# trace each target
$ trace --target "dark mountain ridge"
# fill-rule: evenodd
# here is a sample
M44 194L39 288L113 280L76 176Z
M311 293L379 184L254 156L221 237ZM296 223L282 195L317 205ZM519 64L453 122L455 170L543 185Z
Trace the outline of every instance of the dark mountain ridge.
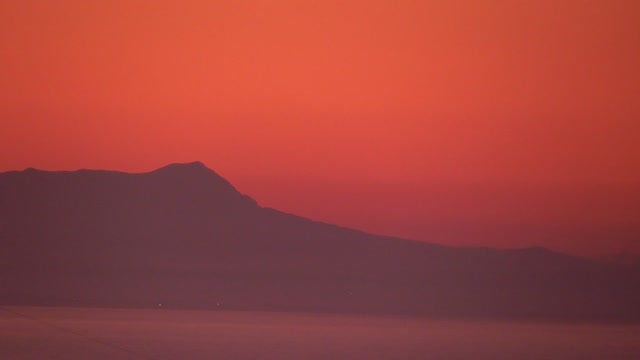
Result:
M374 235L311 220L262 207L202 163L170 165L149 173L137 174L90 170L51 172L30 169L0 174L0 304L11 304L151 307L161 303L166 307L419 314L433 316L453 316L585 320L639 321L640 271L635 267L605 264L537 248L506 250L486 248L458 248Z

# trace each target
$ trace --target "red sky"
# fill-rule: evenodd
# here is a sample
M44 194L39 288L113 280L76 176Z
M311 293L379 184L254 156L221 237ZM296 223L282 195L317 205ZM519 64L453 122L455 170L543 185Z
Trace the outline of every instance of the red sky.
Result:
M0 0L0 171L34 167L52 170L91 168L144 172L168 163L201 160L264 205L339 224L372 231L453 244L504 246L545 245L559 250L585 254L640 250L640 87L640 3L636 1L480 0L456 1L272 1Z

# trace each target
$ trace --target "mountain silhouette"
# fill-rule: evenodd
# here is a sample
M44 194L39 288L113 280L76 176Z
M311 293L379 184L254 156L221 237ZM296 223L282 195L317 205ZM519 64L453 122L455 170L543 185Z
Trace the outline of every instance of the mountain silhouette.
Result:
M640 319L640 268L607 264L561 254L542 248L503 250L487 248L459 248L375 235L314 221L260 206L253 199L237 191L233 185L200 162L170 165L149 173L136 174L108 171L82 170L71 172L50 172L33 169L0 173L0 303L26 305L105 306L194 308L408 314L440 316L636 321Z

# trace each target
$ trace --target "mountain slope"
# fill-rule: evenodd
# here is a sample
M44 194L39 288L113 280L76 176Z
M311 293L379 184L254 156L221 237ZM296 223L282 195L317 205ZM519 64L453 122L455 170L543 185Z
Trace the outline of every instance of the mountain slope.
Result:
M373 235L313 221L259 206L254 200L240 193L227 181L200 163L170 165L150 173L134 174L102 171L48 172L31 169L0 174L0 240L3 250L0 254L0 303L121 306L156 306L241 309L404 313L440 316L471 316L570 319L638 320L637 305L640 301L640 275L635 268L601 264L536 248L506 251L484 248L456 248Z

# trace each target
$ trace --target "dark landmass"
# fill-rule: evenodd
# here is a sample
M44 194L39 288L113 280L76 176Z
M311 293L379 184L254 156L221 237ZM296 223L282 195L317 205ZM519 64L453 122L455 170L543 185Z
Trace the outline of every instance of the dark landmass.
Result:
M443 317L477 317L601 321L639 321L640 315L640 267L609 264L560 254L543 248L500 250L488 248L458 248L374 235L314 221L259 206L253 199L238 192L230 183L200 163L171 165L149 173L137 174L103 171L47 172L33 169L0 174L0 304L132 307L157 307L218 309L407 314Z
M599 260L609 263L613 263L632 266L640 266L640 254L629 252L622 252L611 255L605 256L600 257Z

